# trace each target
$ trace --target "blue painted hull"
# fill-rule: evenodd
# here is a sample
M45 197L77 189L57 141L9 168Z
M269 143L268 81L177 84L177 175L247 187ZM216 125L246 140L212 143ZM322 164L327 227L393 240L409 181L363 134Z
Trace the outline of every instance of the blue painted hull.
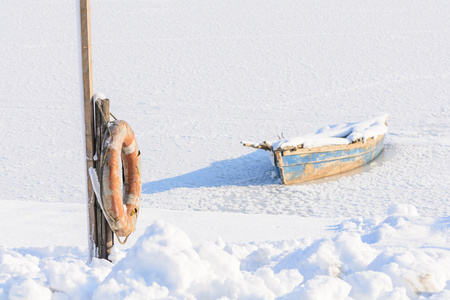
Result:
M274 151L276 169L279 176L281 177L283 184L293 184L329 176L348 171L368 163L378 156L384 147L384 135L374 139L370 139L364 143L359 142L348 145L342 145L300 149L292 151L288 150L285 151L279 150Z

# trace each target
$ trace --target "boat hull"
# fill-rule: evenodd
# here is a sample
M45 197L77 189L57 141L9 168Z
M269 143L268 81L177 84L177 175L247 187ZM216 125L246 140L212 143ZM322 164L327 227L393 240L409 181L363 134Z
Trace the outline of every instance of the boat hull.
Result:
M278 150L274 151L275 163L278 175L280 176L283 183L288 185L325 177L345 172L354 169L370 162L380 154L384 147L384 134L374 139L370 138L365 142L360 141L349 145L341 145L311 148L298 149L293 151L287 150Z

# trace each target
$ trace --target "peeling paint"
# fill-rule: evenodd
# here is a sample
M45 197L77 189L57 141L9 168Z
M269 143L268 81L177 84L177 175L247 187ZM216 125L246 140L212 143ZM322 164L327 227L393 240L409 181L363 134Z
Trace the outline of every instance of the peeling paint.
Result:
M352 170L369 162L378 156L384 148L384 135L374 139L370 139L365 142L360 141L349 145L322 147L292 151L274 151L276 162L277 173L281 176L283 184L293 184L325 177Z

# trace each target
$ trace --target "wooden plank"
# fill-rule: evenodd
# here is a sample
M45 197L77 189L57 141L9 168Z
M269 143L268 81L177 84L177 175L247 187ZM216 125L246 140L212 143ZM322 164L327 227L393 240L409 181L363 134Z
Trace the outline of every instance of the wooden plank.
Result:
M349 150L357 148L366 147L375 143L384 138L384 135L380 135L375 139L370 137L366 142L360 141L354 143L343 145L334 145L317 147L309 148L302 148L290 150L273 150L276 151L282 151L283 156L298 155L312 153L322 152L326 152L342 150Z
M102 130L102 126L103 122L100 110L103 106L102 104L103 100L98 100L94 103L95 107L94 114L95 122L95 144L96 148L95 153L96 159L95 164L95 168L100 181L102 177L101 170L101 152ZM95 195L96 200L94 204L95 208L96 216L96 231L97 247L98 251L97 256L99 258L105 258L106 254L105 251L103 235L103 223L102 225L103 213L100 204L98 203L102 199L98 199Z
M284 184L293 184L329 176L345 172L354 169L371 161L384 149L384 135L375 139L371 139L365 143L357 143L360 147L352 147L345 149L337 149L333 146L330 148L336 150L325 152L303 153L296 155L290 155L286 156L282 155L281 151L274 151L277 161L277 166Z
M100 99L95 102L96 107L95 112L95 128L96 150L97 160L95 164L99 180L101 180L102 176L101 166L103 162L103 157L101 157L102 144L107 128L107 124L110 120L110 103L109 99ZM99 204L97 202L101 199L97 199L96 204L97 218L97 236L99 253L98 254L98 258L108 259L113 245L113 233L108 224Z
M270 150L270 148L269 148L265 145L256 145L249 143L245 143L243 142L242 144L243 146L252 148L266 150Z
M95 213L95 230L94 234L95 234L96 245L95 246L96 250L95 257L98 258L105 258L105 252L104 247L101 246L104 244L102 232L102 219L103 213L97 201L99 201L98 200L94 194L95 199L96 199L94 203Z
M82 43L82 51L83 73L83 80L84 94L84 98L91 101L93 94L93 87L92 64L91 39L90 20L90 0L80 0L81 29Z
M267 148L268 150L272 150L273 148L268 142L264 141L263 143Z
M275 163L277 168L278 167L281 179L283 184L287 184L284 172L283 163L282 155L280 151L274 151L275 159Z
M92 101L93 91L92 66L91 47L90 20L90 4L89 0L80 0L80 8L81 46L82 62L83 84L84 113L85 119L85 137L86 151L87 183L88 197L87 201L88 211L88 219L89 259L92 259L96 252L95 246L97 243L95 231L95 206L94 192L89 178L89 169L94 166L94 162L93 158L94 154L94 121Z

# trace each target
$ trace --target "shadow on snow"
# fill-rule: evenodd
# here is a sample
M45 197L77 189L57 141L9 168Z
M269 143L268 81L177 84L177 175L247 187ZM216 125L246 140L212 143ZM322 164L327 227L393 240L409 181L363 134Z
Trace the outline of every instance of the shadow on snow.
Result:
M158 181L143 183L142 190L142 194L151 194L158 193L181 187L187 188L210 187L233 186L264 185L277 183L278 179L271 176L274 169L267 154L262 151L255 151L247 155L233 159L225 160L214 162L208 167L185 174L170 178L163 179Z

